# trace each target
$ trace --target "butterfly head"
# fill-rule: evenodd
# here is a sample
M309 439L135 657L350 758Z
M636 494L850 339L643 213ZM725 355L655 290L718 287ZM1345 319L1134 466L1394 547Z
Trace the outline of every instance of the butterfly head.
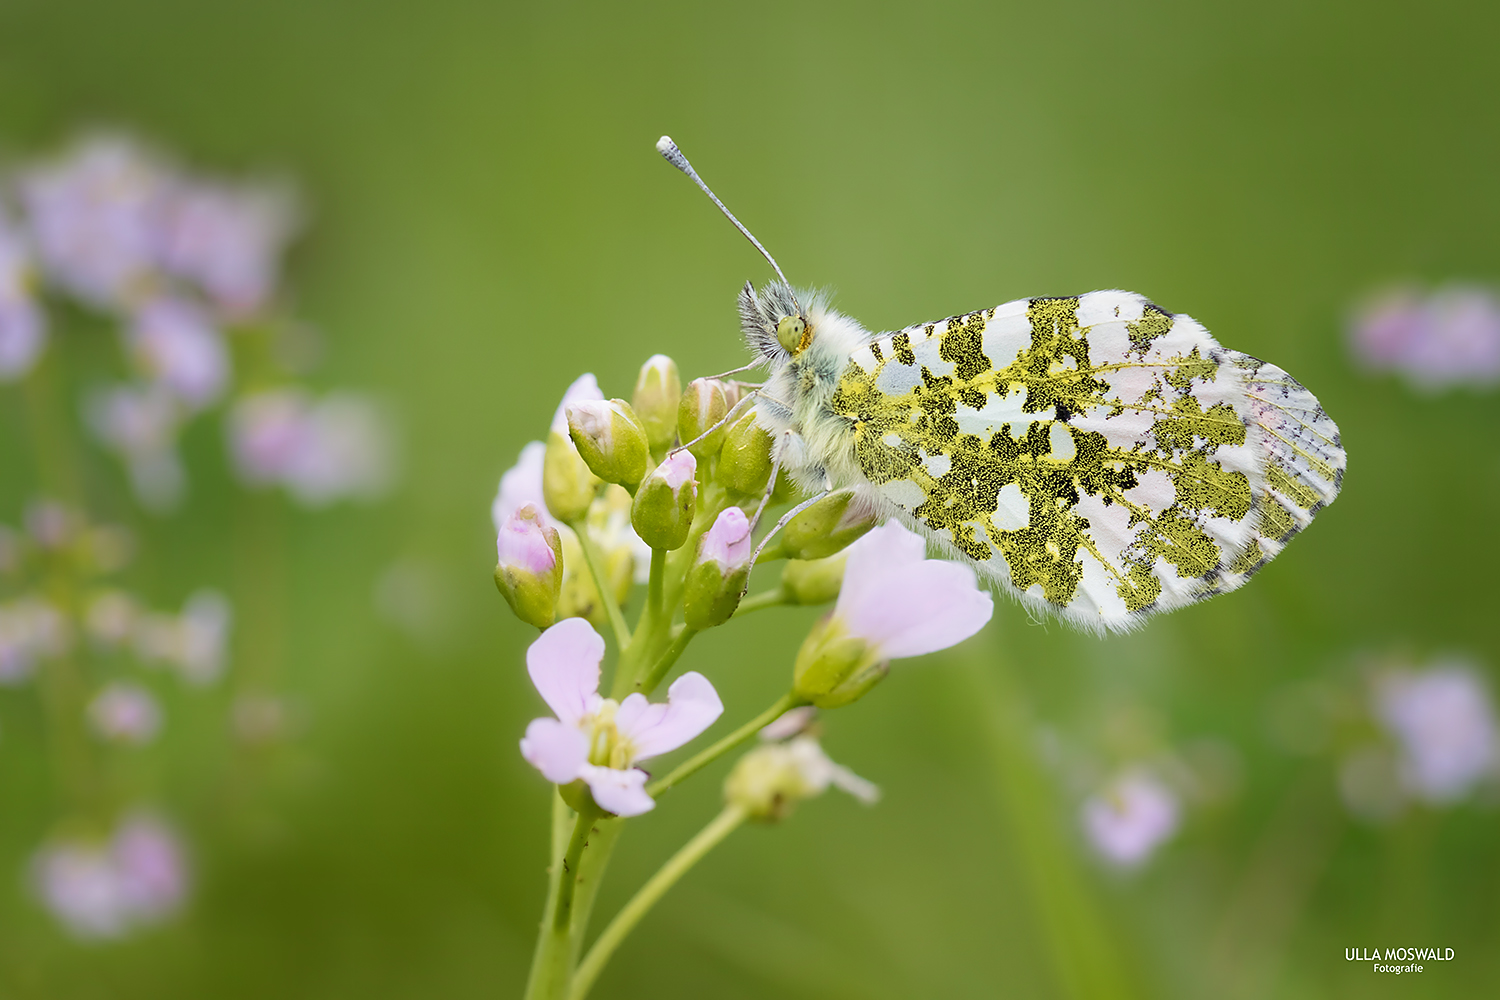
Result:
M749 347L774 365L796 357L810 348L816 333L816 325L812 317L818 313L818 298L804 291L803 296L808 302L808 308L804 309L788 284L774 281L761 289L758 295L748 281L740 293L738 302L743 332Z

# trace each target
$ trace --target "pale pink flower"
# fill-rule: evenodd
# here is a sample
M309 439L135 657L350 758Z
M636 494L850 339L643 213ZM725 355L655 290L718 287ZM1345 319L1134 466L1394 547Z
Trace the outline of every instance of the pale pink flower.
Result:
M550 427L551 431L561 434L563 438L570 439L567 418L567 410L569 406L580 402L605 400L595 376L591 373L585 373L575 380L565 391L564 395L555 412Z
M287 193L270 187L238 187L200 182L182 182L175 187L166 206L161 262L169 272L196 283L220 309L233 317L254 312L266 304L274 291L280 258L295 229L295 211Z
M85 617L85 627L91 639L105 648L117 647L127 642L133 633L140 610L137 600L122 591L112 590L98 595L89 603Z
M0 381L9 381L22 377L30 371L44 346L46 330L45 316L32 291L33 268L30 255L19 234L13 230L4 214L0 212Z
M0 606L0 684L17 684L31 674L40 660L59 655L69 647L69 634L66 620L58 610L45 600L35 597L23 597Z
M185 679L195 683L208 683L220 677L227 662L229 633L233 617L229 603L218 591L202 590L190 595L180 615L154 613L138 615L133 630L134 647L137 656L146 663L164 663L178 670Z
M241 478L252 484L281 485L307 506L322 506L344 498L370 498L384 492L393 477L394 457L389 424L381 408L370 400L352 393L332 393L317 403L299 389L267 390L244 397L236 404L230 420L231 449Z
M877 648L880 660L912 657L948 648L976 633L990 620L994 600L977 586L975 574L970 568L950 561L925 558L925 541L892 520L870 531L849 547L843 583L832 615L847 633Z
M727 576L747 564L752 553L753 541L747 516L740 507L729 507L720 513L713 524L700 540L697 562L713 561L718 567L722 575Z
M1083 803L1081 813L1083 826L1090 842L1104 859L1121 867L1135 867L1146 861L1155 850L1175 833L1179 824L1179 803L1173 791L1149 772L1132 770L1123 773Z
M122 743L141 744L151 742L161 726L161 711L156 701L149 692L137 685L115 682L106 686L89 705L89 718L96 732L106 739Z
M1493 291L1485 288L1451 285L1426 294L1404 288L1378 295L1358 311L1350 327L1350 342L1357 359L1370 370L1399 372L1420 389L1434 390L1456 385L1490 385L1500 379L1500 300Z
M200 309L182 298L156 297L141 305L133 314L129 336L132 352L146 374L189 407L198 410L216 401L225 389L230 375L229 355L221 334Z
M47 279L91 305L121 309L152 282L162 236L164 198L172 181L162 165L131 141L114 135L82 140L62 158L49 165L33 169L21 178L20 189L31 237Z
M670 685L667 704L653 704L637 692L619 702L601 697L598 690L604 642L584 618L568 618L549 628L527 650L528 671L537 689L557 717L532 720L520 745L523 757L552 782L563 785L582 778L599 807L621 816L635 816L654 808L654 800L643 791L648 773L633 765L686 744L707 729L722 713L723 705L709 681L695 671L683 675Z
M83 939L118 938L138 926L159 921L178 909L187 892L186 866L178 839L162 822L142 814L126 821L107 841L65 840L45 846L34 859L30 870L39 899L76 936Z
M492 519L496 532L500 531L504 525L522 506L531 505L545 523L556 525L546 507L542 487L543 466L546 447L541 441L531 441L522 448L516 464L502 474L491 509Z
M1396 769L1401 783L1413 796L1435 803L1451 802L1463 797L1481 780L1494 775L1500 762L1500 745L1493 708L1486 687L1472 667L1448 663L1423 671L1392 671L1377 680L1375 695L1375 714L1397 740L1401 751Z
M157 511L172 509L181 498L186 484L186 474L175 448L178 431L184 418L183 405L168 391L160 385L133 386L121 385L95 393L88 401L85 416L96 437L125 460L134 491L144 505Z

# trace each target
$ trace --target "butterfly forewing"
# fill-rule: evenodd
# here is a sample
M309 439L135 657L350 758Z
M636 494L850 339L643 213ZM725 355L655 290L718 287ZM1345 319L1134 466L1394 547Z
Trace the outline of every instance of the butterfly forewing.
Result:
M1345 463L1336 428L1309 392L1279 369L1221 347L1194 319L1165 312L1136 294L1097 291L1080 297L1029 299L880 336L854 353L833 397L833 408L852 428L855 458L864 476L917 526L1023 597L1094 629L1126 629L1153 612L1172 609L1240 585L1336 494Z

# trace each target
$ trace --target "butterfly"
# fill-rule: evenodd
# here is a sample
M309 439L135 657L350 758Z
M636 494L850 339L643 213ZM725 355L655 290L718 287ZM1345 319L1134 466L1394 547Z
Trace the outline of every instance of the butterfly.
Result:
M737 298L744 338L769 373L754 399L758 422L775 440L777 464L808 494L848 487L868 509L897 519L1031 608L1056 614L1074 626L1100 633L1131 630L1155 613L1173 610L1242 586L1338 495L1347 462L1337 426L1310 391L1277 366L1221 346L1200 323L1124 290L1030 298L877 335L829 306L823 296L796 293L772 258L711 192L668 137L657 148L695 181L770 261L779 278L757 292L748 282Z

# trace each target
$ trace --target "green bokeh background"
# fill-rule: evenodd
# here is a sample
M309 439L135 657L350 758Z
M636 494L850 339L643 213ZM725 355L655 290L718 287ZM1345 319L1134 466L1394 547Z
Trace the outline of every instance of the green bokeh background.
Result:
M665 899L604 975L598 997L1482 996L1500 992L1497 813L1473 804L1376 828L1345 819L1328 763L1280 754L1266 736L1267 706L1283 686L1370 652L1455 650L1500 665L1493 562L1500 553L1500 397L1462 391L1429 398L1353 371L1341 335L1351 301L1389 280L1500 279L1500 64L1493 51L1500 15L1480 4L684 5L3 0L0 4L0 142L11 155L50 148L90 123L130 127L212 170L275 169L297 177L313 214L289 267L298 307L328 344L321 382L374 388L391 400L404 426L404 485L387 504L309 514L235 491L207 426L187 443L197 470L193 500L178 518L141 524L148 551L136 581L160 604L210 582L271 628L239 631L237 656L269 658L307 723L293 746L249 761L216 752L226 697L181 707L158 791L192 839L200 884L185 918L122 943L82 948L63 936L11 878L53 820L37 723L16 693L0 702L0 994L9 997L493 997L519 994L543 894L549 789L515 752L516 738L542 708L520 666L528 635L493 593L488 505L499 473L544 429L564 385L589 368L611 395L627 395L640 361L664 350L691 376L739 364L733 293L768 269L651 146L669 131L798 283L825 285L871 329L888 329L1029 295L1127 287L1201 319L1228 345L1282 365L1313 389L1340 424L1352 460L1341 500L1245 590L1101 642L1001 605L989 630L958 651L903 665L861 705L828 719L828 750L886 790L873 811L835 795L806 805L783 827L740 832ZM1219 739L1239 760L1238 795L1191 821L1145 872L1121 878L1089 859L1067 800L1029 749L1037 722L1086 736L1113 704L1144 706L1172 740ZM778 694L813 612L775 612L700 639L688 658L720 687L735 723ZM628 829L599 905L605 915L714 811L722 766ZM1343 958L1346 946L1451 945L1457 960L1396 981ZM16 390L4 390L3 519L36 492ZM393 565L409 582L405 628L380 615L372 593Z

